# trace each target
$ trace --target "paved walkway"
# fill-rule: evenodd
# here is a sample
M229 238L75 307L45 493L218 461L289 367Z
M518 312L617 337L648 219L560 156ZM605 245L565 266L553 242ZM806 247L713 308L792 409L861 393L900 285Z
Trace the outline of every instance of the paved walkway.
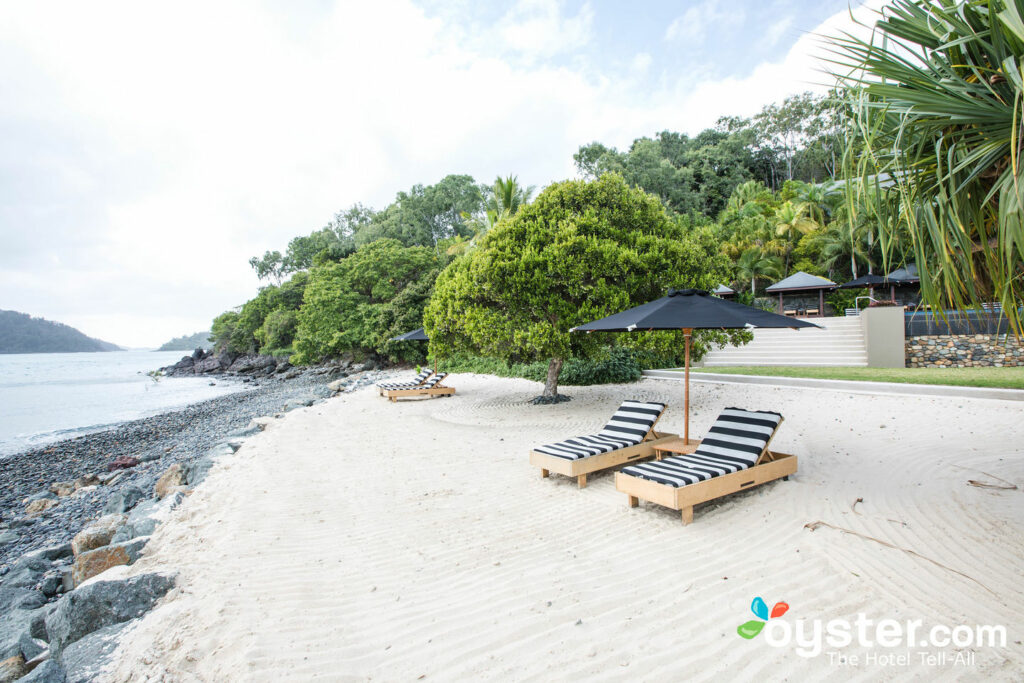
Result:
M1024 390L978 387L861 381L745 375L704 372L691 372L690 378L692 382L736 384L755 384L809 388L852 393L881 394L899 394L919 396L935 396L1018 401L1024 401ZM671 370L645 370L644 376L656 379L683 381L683 372Z

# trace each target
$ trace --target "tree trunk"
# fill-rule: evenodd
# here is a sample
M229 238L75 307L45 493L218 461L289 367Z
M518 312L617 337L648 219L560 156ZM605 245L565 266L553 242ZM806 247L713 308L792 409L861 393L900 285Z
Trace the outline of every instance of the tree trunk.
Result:
M558 379L563 363L563 358L551 358L549 363L545 385L542 396L548 399L555 399L558 395Z

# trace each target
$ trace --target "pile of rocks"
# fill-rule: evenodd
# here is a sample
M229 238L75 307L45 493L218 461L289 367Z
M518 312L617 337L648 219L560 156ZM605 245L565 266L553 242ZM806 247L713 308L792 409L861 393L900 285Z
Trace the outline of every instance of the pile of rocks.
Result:
M220 375L239 376L250 381L256 378L269 378L289 380L305 376L327 375L332 378L352 375L383 368L378 360L357 362L351 357L335 359L316 366L295 367L285 358L255 354L237 354L226 352L217 354L200 348L195 350L190 356L185 356L177 363L160 369L161 373L167 376L176 377L202 375Z
M907 337L905 344L905 367L999 367L1024 366L1024 345L1011 335L981 334L972 335L928 335Z
M109 578L108 570L136 562L159 523L203 481L217 460L236 453L246 438L261 431L273 418L261 418L228 435L200 457L172 464L158 477L150 493L133 484L125 484L107 500L103 516L88 524L68 543L26 553L13 563L0 582L0 683L12 681L90 681L99 676L116 647L121 631L132 621L140 617L174 586L174 577L166 574L145 574L125 579ZM54 498L42 496L31 502L46 501L100 484L84 477L82 482L59 482L51 487ZM115 471L108 485L123 472Z

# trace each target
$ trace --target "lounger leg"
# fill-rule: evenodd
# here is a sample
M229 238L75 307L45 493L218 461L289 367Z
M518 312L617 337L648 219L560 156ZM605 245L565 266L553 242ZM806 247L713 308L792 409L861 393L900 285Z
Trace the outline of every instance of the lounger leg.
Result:
M630 508L634 508L638 506L639 500L637 496L628 495L628 504Z
M541 469L541 474L542 478L548 478L549 476L549 470L545 469Z
M688 525L692 523L693 517L693 510L692 506L690 507L686 507L681 509L681 517L683 525Z
M582 474L577 476L578 487L581 489L585 488L587 484L587 474Z

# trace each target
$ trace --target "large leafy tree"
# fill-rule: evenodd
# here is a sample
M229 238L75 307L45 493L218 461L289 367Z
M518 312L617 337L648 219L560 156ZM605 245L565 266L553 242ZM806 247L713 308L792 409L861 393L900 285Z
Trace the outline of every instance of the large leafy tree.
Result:
M594 356L603 341L599 335L571 334L572 327L662 296L673 284L713 289L727 272L728 261L708 243L689 237L681 223L671 220L656 197L630 187L620 175L608 174L594 181L570 181L553 184L514 216L498 224L482 240L479 247L450 264L439 277L424 319L432 354L465 350L511 361L548 360L548 368L543 397L557 400L558 381L563 362L570 356Z
M367 355L383 347L389 337L408 330L404 328L421 318L426 296L422 289L424 280L432 281L441 264L434 249L425 247L406 247L396 240L382 239L366 245L340 262L323 264L312 269L297 320L294 363L311 363L347 352ZM393 304L397 299L405 302L403 311L396 311Z
M1024 190L1020 160L1024 83L1020 62L1024 56L1024 4L1017 0L895 0L878 16L871 38L843 35L833 39L837 71L847 89L846 103L851 113L844 167L848 190L849 222L861 221L858 211L867 211L875 225L887 266L907 256L917 261L923 298L935 308L976 306L997 299L1018 334L1022 331L1020 308L1024 295Z

